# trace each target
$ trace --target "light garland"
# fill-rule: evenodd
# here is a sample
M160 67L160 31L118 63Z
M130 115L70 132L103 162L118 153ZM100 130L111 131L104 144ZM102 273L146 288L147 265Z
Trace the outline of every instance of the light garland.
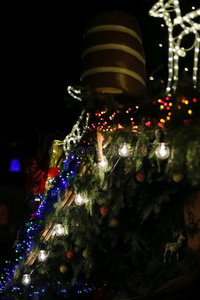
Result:
M77 96L80 95L81 95L81 89L75 89L74 87L70 86L68 86L67 90L70 95L71 96L75 99L79 101L82 101L81 97Z
M168 0L170 1L159 0L151 9L149 12L150 16L159 18L163 18L168 28L168 40L169 44L168 53L168 80L166 90L167 94L169 95L176 90L178 82L179 76L179 57L186 57L186 52L194 50L193 75L192 74L193 83L193 87L197 88L198 61L200 43L200 37L198 32L200 29L200 24L193 21L193 19L200 16L200 9L198 9L189 13L184 16L181 15L180 5L178 0ZM193 33L195 37L193 45L187 49L186 49L180 45L184 37L191 33ZM174 28L179 24L182 30L178 36L174 36ZM175 13L176 17L172 20L172 14Z
M85 110L83 110L77 121L73 127L71 132L65 138L63 142L63 149L65 153L66 158L68 158L69 155L72 147L76 145L81 139L87 128L89 119L89 115L87 112L86 116L85 123L83 126L82 130L81 131L80 124L83 120L84 114L85 114Z

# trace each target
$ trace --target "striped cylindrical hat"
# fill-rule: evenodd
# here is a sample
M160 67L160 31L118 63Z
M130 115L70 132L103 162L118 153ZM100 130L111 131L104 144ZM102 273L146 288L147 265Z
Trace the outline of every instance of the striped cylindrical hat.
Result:
M84 33L83 42L82 61L81 80L83 86L88 86L102 93L111 93L115 94L124 93L130 96L139 97L144 96L146 89L146 71L145 60L140 31L137 21L133 16L123 12L113 11L108 11L99 14L89 20Z

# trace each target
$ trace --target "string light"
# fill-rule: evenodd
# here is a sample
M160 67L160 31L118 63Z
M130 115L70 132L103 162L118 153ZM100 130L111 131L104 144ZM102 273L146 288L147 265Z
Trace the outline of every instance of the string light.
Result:
M47 260L49 253L48 252L44 250L40 250L39 254L38 255L38 260L41 262L45 262Z
M128 157L130 153L129 149L126 144L125 142L123 145L124 146L121 146L118 150L118 154L122 157Z
M102 159L98 164L99 168L102 169L107 169L108 163L108 161L104 155Z
M53 237L54 235L59 236L65 235L64 234L64 230L65 232L63 225L61 224L58 224L54 225L53 235L52 233Z
M161 142L156 149L155 153L158 158L162 160L164 160L168 158L170 154L170 150L166 143L162 142Z
M89 199L87 199L83 197L79 194L77 196L76 194L75 200L74 200L77 205L80 206L89 201L87 200Z
M85 124L83 124L83 128L81 130L80 125L82 121L83 123L83 118L85 114L85 110L83 110L77 121L74 125L71 132L67 135L63 141L63 149L65 153L66 158L68 157L72 147L76 145L81 139L87 128L88 126L89 116L88 112L86 115L85 122Z
M22 283L25 285L29 285L31 283L31 279L30 274L24 274L22 278Z
M193 82L193 87L196 88L197 86L198 62L198 58L200 43L200 37L198 32L200 29L200 24L193 21L193 19L200 16L200 9L194 10L193 6L193 11L189 13L182 17L178 0L169 0L167 1L163 0L159 0L156 4L155 3L149 12L150 16L159 18L163 18L168 28L168 41L169 45L168 50L168 80L166 90L167 94L171 96L171 92L176 90L179 76L179 57L186 57L186 52L194 50L193 75L192 74ZM192 32L195 37L193 45L189 48L185 49L184 47L181 47L181 43L184 37ZM178 36L174 36L174 27L178 25L183 29ZM173 13L175 13L175 17L173 20L172 17ZM186 67L184 71L187 71Z

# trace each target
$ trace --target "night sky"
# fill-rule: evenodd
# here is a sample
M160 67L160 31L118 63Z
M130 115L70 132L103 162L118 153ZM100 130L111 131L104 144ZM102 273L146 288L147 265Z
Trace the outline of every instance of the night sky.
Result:
M68 85L79 85L81 62L82 37L87 20L98 12L108 10L118 10L130 13L136 17L140 26L145 54L148 74L163 64L166 69L167 55L167 29L162 29L160 25L162 21L149 16L148 12L156 0L124 1L117 3L113 1L61 1L57 0L39 1L17 1L1 0L0 8L1 30L0 62L1 76L1 89L0 93L1 101L1 149L3 156L11 152L23 156L32 155L46 132L62 131L65 135L69 133L78 116L76 105L72 108L67 107L66 99ZM199 2L196 0L179 0L184 9ZM164 47L159 49L158 43L163 43Z

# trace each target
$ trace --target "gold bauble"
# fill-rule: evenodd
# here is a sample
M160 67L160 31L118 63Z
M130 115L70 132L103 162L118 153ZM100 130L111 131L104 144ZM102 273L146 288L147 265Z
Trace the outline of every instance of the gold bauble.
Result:
M89 254L89 253L88 249L86 249L82 252L82 256L85 258L88 258Z
M174 182L179 183L183 180L183 174L179 173L177 174L173 174L173 178Z
M114 217L111 221L110 219L109 226L110 227L114 228L118 227L119 223L120 222L116 219Z
M61 265L60 268L60 272L64 274L65 273L67 272L67 266L65 265Z

